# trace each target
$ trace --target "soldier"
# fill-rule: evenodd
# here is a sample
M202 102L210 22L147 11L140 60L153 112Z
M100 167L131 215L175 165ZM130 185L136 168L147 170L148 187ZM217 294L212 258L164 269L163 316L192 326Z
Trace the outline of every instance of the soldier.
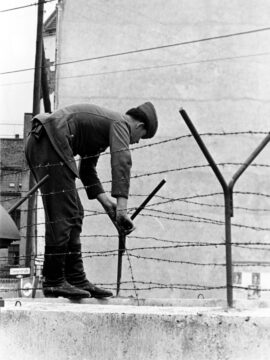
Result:
M97 287L89 282L84 271L81 249L80 235L82 227L83 215L83 208L75 184L76 177L80 178L85 188L89 199L97 199L118 228L130 232L134 229L133 224L127 213L127 209L132 161L129 148L130 144L138 143L140 139L152 138L157 131L158 123L156 112L152 103L148 102L129 110L125 115L91 104L78 104L67 106L50 114L39 114L32 119L32 128L27 140L25 152L29 166L37 181L49 173L49 178L41 187L42 198L46 217L45 252L43 271L44 280L43 285L43 292L46 297L57 297L78 298L91 297L100 298L112 296L111 292ZM116 198L116 202L112 201L105 192L97 175L96 166L100 154L110 147L112 180L111 197ZM81 157L79 171L74 158L77 154Z

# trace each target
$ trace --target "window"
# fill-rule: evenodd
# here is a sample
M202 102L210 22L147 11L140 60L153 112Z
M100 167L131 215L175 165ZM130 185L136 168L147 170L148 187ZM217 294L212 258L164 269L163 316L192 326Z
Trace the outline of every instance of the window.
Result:
M15 265L19 265L19 245L10 245L8 251L8 264L13 266Z
M234 272L233 275L233 282L234 284L238 284L238 285L242 283L242 273L240 272Z
M259 286L261 281L260 277L260 273L252 273L252 285Z

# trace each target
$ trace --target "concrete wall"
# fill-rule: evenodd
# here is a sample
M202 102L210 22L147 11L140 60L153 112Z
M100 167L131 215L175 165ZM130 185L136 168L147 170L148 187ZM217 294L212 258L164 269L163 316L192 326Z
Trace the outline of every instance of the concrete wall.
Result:
M28 303L23 301L15 306L15 299L6 303L0 314L0 358L7 360L22 360L37 359L41 360L56 359L62 360L85 359L103 359L148 360L153 359L164 360L168 359L197 360L252 360L256 359L269 360L270 342L270 331L269 310L265 309L238 311L225 311L220 308L198 308L171 307L104 305L70 304L61 302L55 303L42 302Z
M56 77L56 108L73 103L92 102L121 112L148 100L153 102L156 107L160 123L156 138L140 143L146 147L132 151L133 163L130 206L137 206L162 179L166 178L167 184L158 194L169 199L223 192L210 168L195 167L207 163L192 137L160 143L182 135L189 135L189 131L178 113L179 107L184 107L200 133L256 131L268 131L269 97L269 31L258 32L206 41L181 44L190 41L242 32L265 27L268 23L269 1L235 0L229 2L208 0L182 1L139 0L135 2L116 0L99 2L84 0L72 1L64 0L59 7L59 21L57 33L57 60ZM141 291L142 296L195 297L202 293L206 297L224 297L224 290L202 290L196 287L197 291L175 289L175 283L191 289L190 285L217 287L225 285L225 246L160 249L133 251L133 255L187 262L192 264L159 261L131 257L133 275L139 288L150 287L142 283L152 281L158 289ZM184 242L224 242L224 225L215 224L214 220L224 220L223 198L222 194L192 200L198 203L171 202L151 208L162 212L146 211L136 219L137 230L128 240L128 247L178 245ZM233 241L268 242L269 198L248 194L236 194L234 199L235 213L232 223L255 227L251 229L241 226L233 226ZM204 136L204 140L217 163L231 163L220 168L227 181L266 135L250 135ZM117 238L108 238L107 234L116 235L115 230L105 216L91 217L89 210L101 210L96 203L87 201L84 191L78 183L86 214L84 226L83 248L85 252L117 248ZM113 283L116 279L116 257L86 257L85 262L88 274L93 281L101 283ZM250 167L240 180L235 190L247 193L269 193L269 169L265 167ZM268 256L268 252L234 247L233 252L233 261L250 260L261 262ZM100 159L98 169L102 182L110 181L110 157L106 155ZM122 281L132 281L127 259L124 258ZM257 158L256 163L269 164L269 147ZM171 244L149 238L178 241ZM154 48L158 49L134 53L134 50ZM106 56L126 52L133 52L122 56ZM170 289L160 289L161 284L171 285ZM105 188L110 192L110 183L104 183ZM192 167L188 170L170 170ZM162 201L157 197L152 203ZM193 265L200 262L207 265ZM131 291L124 294L135 294Z

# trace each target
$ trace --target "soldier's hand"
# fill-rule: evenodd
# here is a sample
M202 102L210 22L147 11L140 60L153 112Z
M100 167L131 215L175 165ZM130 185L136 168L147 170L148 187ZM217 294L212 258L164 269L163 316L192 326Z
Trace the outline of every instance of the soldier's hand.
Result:
M116 222L116 203L115 203L104 193L100 193L97 198L98 200L101 204L106 212L113 222Z
M116 220L116 204L113 202L111 202L107 204L104 208L108 215L114 223Z
M130 234L131 232L135 230L135 227L132 221L128 216L129 215L124 214L121 212L117 212L116 217L116 222L118 229L126 235Z

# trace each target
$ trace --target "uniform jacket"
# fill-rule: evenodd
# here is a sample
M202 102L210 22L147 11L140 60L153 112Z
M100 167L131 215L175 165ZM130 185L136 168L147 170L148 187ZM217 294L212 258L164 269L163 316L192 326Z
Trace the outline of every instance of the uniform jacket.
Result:
M130 171L132 164L131 156L129 148L130 140L130 129L127 115L123 115L92 104L78 104L65 107L50 114L40 114L34 117L32 121L38 121L43 125L54 149L76 177L80 177L85 187L89 199L94 199L100 193L104 192L103 188L96 172L96 166L100 153L104 152L109 146L111 157L112 184L111 195L114 197L128 197L130 178ZM78 170L74 157L79 154L81 158L80 165Z

